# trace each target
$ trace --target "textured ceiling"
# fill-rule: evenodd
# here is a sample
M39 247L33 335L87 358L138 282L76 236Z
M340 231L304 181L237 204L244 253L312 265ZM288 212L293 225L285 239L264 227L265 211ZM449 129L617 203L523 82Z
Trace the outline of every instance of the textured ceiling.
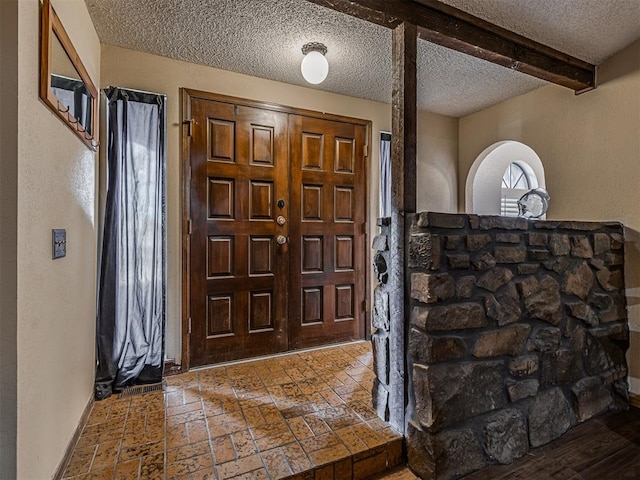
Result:
M328 46L329 76L321 85L313 88L387 103L391 102L391 30L347 16L302 0L85 0L101 41L105 43L291 84L310 86L303 80L299 67L302 59L301 46L310 41L319 41ZM444 0L449 4L545 44L592 63L599 63L640 37L640 0ZM419 108L446 115L460 117L546 84L541 80L419 40L418 53Z

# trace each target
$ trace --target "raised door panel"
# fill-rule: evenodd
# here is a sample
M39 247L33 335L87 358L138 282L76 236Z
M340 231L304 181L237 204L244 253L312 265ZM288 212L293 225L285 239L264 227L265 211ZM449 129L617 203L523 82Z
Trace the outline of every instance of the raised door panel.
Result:
M235 123L232 121L226 121L218 119L213 119L209 118L207 122L208 129L207 132L207 140L209 156L208 157L209 161L235 162Z

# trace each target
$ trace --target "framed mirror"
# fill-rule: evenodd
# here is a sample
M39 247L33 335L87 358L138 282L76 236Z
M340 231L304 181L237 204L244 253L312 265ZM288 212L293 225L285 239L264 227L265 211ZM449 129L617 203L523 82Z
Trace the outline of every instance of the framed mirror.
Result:
M97 114L97 105L98 93L71 41L52 6L50 0L43 1L41 16L40 85L40 97L49 108L90 148L95 151L99 143L94 138L96 134L95 121Z

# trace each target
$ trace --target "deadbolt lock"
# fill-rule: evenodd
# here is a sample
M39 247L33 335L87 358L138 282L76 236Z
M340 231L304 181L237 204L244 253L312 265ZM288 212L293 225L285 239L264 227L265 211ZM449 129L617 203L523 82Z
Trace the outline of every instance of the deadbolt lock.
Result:
M281 226L285 224L286 222L286 220L284 216L280 215L281 216L278 216L276 220L277 224Z

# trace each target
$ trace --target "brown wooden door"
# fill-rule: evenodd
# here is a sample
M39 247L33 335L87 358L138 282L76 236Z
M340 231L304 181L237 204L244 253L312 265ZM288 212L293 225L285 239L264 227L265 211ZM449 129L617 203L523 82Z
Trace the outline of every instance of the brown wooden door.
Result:
M365 298L365 171L364 162L366 127L359 125L308 117L291 115L289 123L290 136L291 182L290 260L291 280L289 291L289 336L291 348L298 348L364 338Z
M191 170L190 211L192 230L190 245L190 310L191 314L190 365L195 366L278 352L287 350L287 305L288 245L278 245L277 236L288 237L287 224L281 226L275 221L278 215L288 215L288 147L287 114L201 99L192 99L191 106L193 123L190 153ZM284 208L278 208L278 200L284 200Z
M189 153L188 194L191 231L187 243L187 293L190 328L188 335L190 367L285 351L291 349L363 338L365 315L365 168L364 163L366 126L345 122L325 120L192 96L189 105L192 123Z

